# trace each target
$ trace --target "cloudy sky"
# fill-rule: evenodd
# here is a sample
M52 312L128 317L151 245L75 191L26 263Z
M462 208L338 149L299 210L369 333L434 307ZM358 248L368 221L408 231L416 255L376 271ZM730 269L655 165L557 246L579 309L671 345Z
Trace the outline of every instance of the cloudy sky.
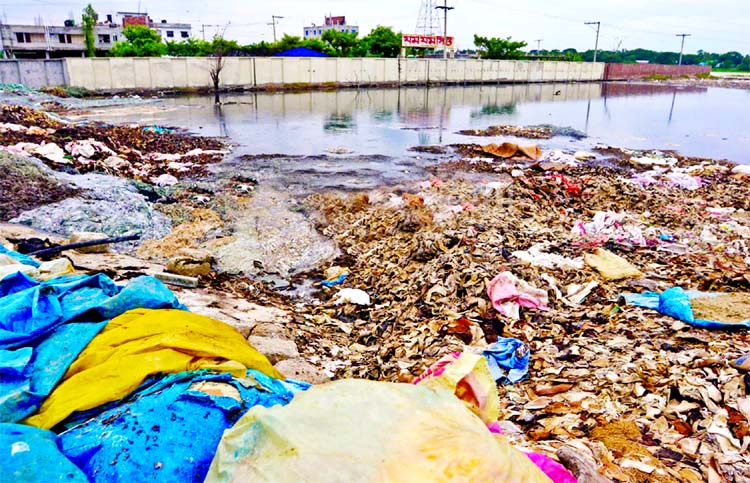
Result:
M737 51L750 54L750 0L511 0L448 0L448 5L455 7L448 16L448 33L457 36L458 48L472 48L474 33L489 36L508 36L529 42L530 46L536 47L536 39L543 39L541 47L550 49L573 47L580 50L593 47L595 34L592 28L584 25L584 21L602 21L600 48L643 48L678 51L681 42L674 34L691 33L686 43L686 52L694 52L700 49L715 52ZM230 23L226 35L245 43L272 39L271 15L283 15L277 28L279 33L302 35L302 26L322 22L324 14L345 15L350 23L359 25L364 34L379 23L406 32L414 32L422 1L418 0L233 0L210 1L188 0L93 0L93 5L100 14L121 10L147 10L154 20L185 21L193 24L193 29L200 35L201 25L205 24L206 35L211 36L218 26ZM39 14L47 24L60 23L72 13L77 19L87 2L56 0L0 0L0 11L8 23L32 23Z

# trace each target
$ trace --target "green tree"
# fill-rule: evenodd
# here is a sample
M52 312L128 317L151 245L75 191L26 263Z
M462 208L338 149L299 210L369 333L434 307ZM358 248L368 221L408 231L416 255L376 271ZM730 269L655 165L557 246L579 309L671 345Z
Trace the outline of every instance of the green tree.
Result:
M364 57L398 57L401 49L401 34L396 32L389 27L381 26L377 26L366 36L359 41L354 50L354 55Z
M521 59L526 55L521 49L527 46L527 43L523 41L512 41L510 37L504 38L489 38L476 35L474 37L474 43L481 52L481 57L489 59Z
M167 55L178 57L207 56L211 55L213 48L212 43L201 39L190 38L181 42L170 41L166 43Z
M350 57L358 43L357 33L341 32L335 29L331 29L324 32L321 38L324 43L328 46L328 53L340 57Z
M127 40L124 42L117 42L110 51L110 55L116 57L144 57L161 56L166 55L168 50L166 45L162 42L158 32L142 25L129 26L123 30L123 34Z
M96 45L94 37L94 28L98 20L98 15L90 3L83 11L82 20L82 27L87 57L95 57L96 53Z

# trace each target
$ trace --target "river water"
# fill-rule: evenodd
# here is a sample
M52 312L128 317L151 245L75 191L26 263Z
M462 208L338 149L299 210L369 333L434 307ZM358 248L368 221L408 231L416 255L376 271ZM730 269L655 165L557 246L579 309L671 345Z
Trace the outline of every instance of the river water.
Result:
M381 155L398 158L406 155L409 147L418 145L496 141L500 139L473 138L456 134L458 130L502 124L530 125L545 124L574 128L587 134L589 138L578 141L563 136L541 142L543 148L587 149L598 143L630 148L669 149L688 155L750 163L750 132L747 128L750 90L696 87L684 87L631 83L583 83L571 84L498 85L345 90L292 93L247 93L223 96L221 109L215 107L211 96L168 98L143 110L104 109L87 116L115 122L136 122L181 127L204 135L228 137L237 144L237 154L258 154L319 155L346 150L355 155Z

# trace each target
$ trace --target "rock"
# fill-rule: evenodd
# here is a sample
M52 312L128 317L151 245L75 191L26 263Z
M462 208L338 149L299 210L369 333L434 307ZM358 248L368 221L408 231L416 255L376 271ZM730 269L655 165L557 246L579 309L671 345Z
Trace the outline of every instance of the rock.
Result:
M289 359L294 359L300 357L296 344L290 340L268 337L256 336L252 335L248 337L248 342L257 350L266 356L273 365L281 361Z
M291 335L286 327L282 324L278 323L257 322L250 330L248 335L268 337L285 339L290 337Z
M579 483L611 483L611 480L598 473L593 463L570 447L562 447L557 451L556 455L560 461L566 468L572 472L577 479Z
M73 232L67 242L71 244L99 240L108 238L108 235L95 232ZM81 253L106 253L110 251L110 246L106 244L104 245L99 245L75 249Z
M104 165L112 169L120 169L128 167L131 164L123 158L113 155L101 161Z
M179 250L176 256L171 258L167 264L167 271L181 275L193 277L197 277L203 275L207 275L211 273L211 254L204 250L183 248Z
M316 367L302 358L282 360L274 366L279 371L287 377L293 379L299 380L313 384L319 384L329 382L330 378L325 375L322 370Z
M178 179L174 176L169 174L163 174L151 180L157 185L161 187L168 186L172 186L178 183Z

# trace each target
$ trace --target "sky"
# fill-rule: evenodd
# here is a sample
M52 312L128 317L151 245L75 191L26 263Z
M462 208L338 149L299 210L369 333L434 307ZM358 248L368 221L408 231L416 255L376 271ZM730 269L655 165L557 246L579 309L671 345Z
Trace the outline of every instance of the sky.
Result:
M675 34L690 33L685 44L685 52L694 53L700 49L711 52L735 51L750 54L750 36L747 31L750 21L750 0L512 0L448 0L448 6L456 7L448 13L448 36L455 36L458 49L473 48L473 34L494 37L508 37L529 42L529 48L536 48L539 38L543 49L561 49L572 47L582 51L594 47L595 27L583 25L587 21L601 21L600 50L644 48L663 51L679 51L681 39ZM346 16L349 24L359 25L363 36L376 25L385 25L406 33L415 33L422 0L234 0L209 1L189 0L93 0L92 4L100 15L115 11L146 10L155 21L185 22L192 23L195 34L200 37L203 29L207 38L228 24L225 36L237 40L242 44L273 39L271 15L280 15L276 33L303 36L303 26L322 23L326 14ZM87 2L59 0L0 0L0 12L7 23L32 23L40 15L46 24L60 24L72 14L78 19Z

